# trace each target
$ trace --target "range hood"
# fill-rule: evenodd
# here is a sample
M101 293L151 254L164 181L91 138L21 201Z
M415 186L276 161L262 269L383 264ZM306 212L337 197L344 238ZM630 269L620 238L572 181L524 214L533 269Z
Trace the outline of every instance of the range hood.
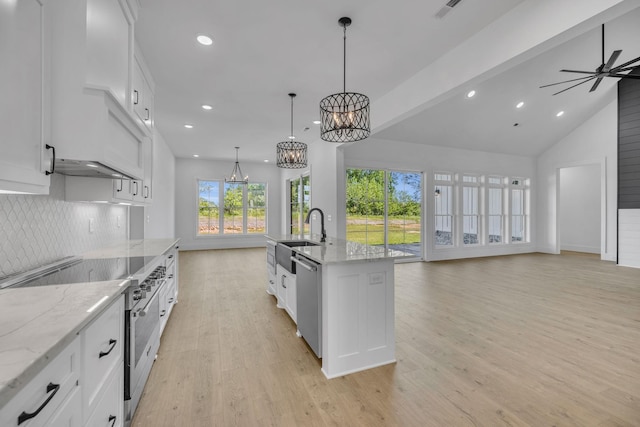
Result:
M64 175L70 176L99 178L116 179L120 178L133 180L137 178L117 170L97 161L85 161L66 159L55 159L55 165L54 172Z

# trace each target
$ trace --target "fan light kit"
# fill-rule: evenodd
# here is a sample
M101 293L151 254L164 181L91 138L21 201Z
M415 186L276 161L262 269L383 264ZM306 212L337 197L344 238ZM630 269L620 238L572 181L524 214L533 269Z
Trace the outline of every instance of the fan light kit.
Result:
M640 61L640 56L613 68L613 65L620 55L623 50L615 50L611 55L605 64L605 28L603 23L602 25L602 64L594 71L586 71L562 69L561 72L565 72L581 74L586 74L587 76L541 86L539 88L543 88L571 82L579 82L552 95L556 95L575 87L591 81L595 79L595 81L589 92L595 91L604 77L625 78L640 79L640 75L636 74L620 74L632 70L636 67L631 65Z
M369 98L363 94L346 91L346 27L352 23L351 19L347 17L341 17L338 22L344 28L343 47L343 92L327 96L320 101L321 128L320 133L321 139L326 141L342 143L347 142L354 142L367 138L370 134L370 119L369 115L370 103Z

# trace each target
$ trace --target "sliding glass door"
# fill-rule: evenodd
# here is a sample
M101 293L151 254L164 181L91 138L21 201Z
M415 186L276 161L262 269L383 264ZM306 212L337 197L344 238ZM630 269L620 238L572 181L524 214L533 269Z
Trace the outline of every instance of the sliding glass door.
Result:
M346 217L347 240L411 252L418 257L422 257L421 195L422 181L422 174L414 172L392 171L369 169L346 169Z

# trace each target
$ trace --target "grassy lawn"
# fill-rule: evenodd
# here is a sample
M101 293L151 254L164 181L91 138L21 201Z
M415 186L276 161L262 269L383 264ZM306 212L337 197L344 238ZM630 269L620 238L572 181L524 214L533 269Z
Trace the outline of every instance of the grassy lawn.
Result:
M347 218L347 240L372 245L384 245L384 218L381 216L371 216L367 217L363 216L349 215ZM421 240L421 226L419 217L389 217L388 234L389 244L402 244L419 243Z

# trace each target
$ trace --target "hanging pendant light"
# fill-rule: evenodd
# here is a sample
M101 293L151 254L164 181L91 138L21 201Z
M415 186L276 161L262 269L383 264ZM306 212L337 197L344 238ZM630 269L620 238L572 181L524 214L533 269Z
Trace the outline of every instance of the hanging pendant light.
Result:
M370 122L369 113L370 103L369 99L366 95L346 91L346 27L350 25L352 21L349 17L341 17L338 22L344 28L343 73L343 92L327 96L320 101L321 129L321 138L326 141L333 142L352 142L361 140L367 138L370 134Z
M289 93L291 100L291 132L289 137L289 141L285 141L277 143L277 166L281 168L298 169L307 167L307 144L295 140L293 129L293 100L296 95L295 93Z
M238 153L239 147L235 147L236 153L236 159L235 164L230 175L228 179L225 177L225 183L242 184L248 184L249 177L242 174L238 159Z

